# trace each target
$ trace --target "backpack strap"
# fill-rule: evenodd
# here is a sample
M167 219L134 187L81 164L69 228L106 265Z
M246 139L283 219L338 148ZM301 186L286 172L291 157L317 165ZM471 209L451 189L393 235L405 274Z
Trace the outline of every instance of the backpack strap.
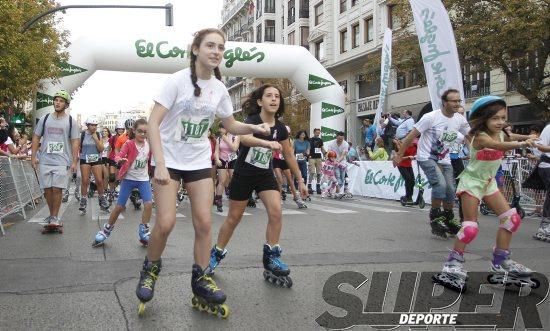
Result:
M69 138L69 142L71 139L71 135L72 129L73 119L71 115L69 115L69 130L68 134Z
M44 118L42 126L42 136L44 136L45 130L45 125L48 118L50 114L48 112Z

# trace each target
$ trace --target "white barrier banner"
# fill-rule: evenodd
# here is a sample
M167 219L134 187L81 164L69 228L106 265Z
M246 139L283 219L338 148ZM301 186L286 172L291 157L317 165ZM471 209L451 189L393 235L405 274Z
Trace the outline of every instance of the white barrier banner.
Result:
M422 55L431 101L434 109L439 109L442 107L441 102L441 94L446 90L450 88L457 89L460 93L461 99L464 100L464 96L461 69L458 57L455 38L448 14L443 4L440 0L409 0L412 8L413 15Z
M391 76L390 73L391 68L392 46L392 29L386 28L384 35L383 45L381 57L381 71L380 84L381 82L380 90L379 101L374 121L374 125L377 126L379 122L381 115L385 108L385 101L388 87Z
M358 196L371 197L386 199L399 200L401 196L405 196L404 180L396 167L393 167L392 161L361 161L354 165L348 165L349 188L351 193ZM424 189L423 198L429 204L431 200L431 188L422 170L416 165L416 161L413 161L413 169L415 178L418 182L418 170L420 170L420 179ZM415 201L418 193L418 185L415 185L413 199Z

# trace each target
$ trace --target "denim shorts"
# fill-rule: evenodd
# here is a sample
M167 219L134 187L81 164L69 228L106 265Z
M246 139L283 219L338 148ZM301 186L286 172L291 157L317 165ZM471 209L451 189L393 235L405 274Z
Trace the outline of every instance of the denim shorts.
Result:
M441 164L436 162L435 160L430 159L425 161L417 161L432 187L432 198L441 200L452 203L455 198L455 189L456 191L453 169L451 164Z

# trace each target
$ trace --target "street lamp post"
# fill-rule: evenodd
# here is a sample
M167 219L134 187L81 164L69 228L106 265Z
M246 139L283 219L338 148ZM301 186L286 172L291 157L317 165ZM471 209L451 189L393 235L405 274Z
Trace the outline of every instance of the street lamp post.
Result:
M47 11L36 16L27 22L25 24L20 31L23 33L27 30L39 20L43 17L56 12L61 11L65 12L66 9L77 8L104 8L129 9L127 8L136 9L134 8L143 9L164 9L166 12L165 18L165 22L166 26L173 26L173 5L169 3L163 6L131 5L72 5L60 6Z

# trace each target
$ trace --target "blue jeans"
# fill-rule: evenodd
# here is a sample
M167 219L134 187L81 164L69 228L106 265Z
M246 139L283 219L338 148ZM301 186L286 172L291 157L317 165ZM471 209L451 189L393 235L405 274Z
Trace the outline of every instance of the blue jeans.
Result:
M424 172L432 188L432 199L437 199L445 201L443 202L453 203L454 201L456 191L455 182L453 171L451 164L438 164L435 160L430 159L426 161L418 161L418 163Z
M308 167L308 163L305 159L304 161L299 161L297 162L301 173L304 184L307 184L307 177L308 179L307 173ZM297 185L296 188L298 188Z
M344 187L345 180L346 170L345 168L336 167L335 170L335 176L337 180L339 187L342 188Z

